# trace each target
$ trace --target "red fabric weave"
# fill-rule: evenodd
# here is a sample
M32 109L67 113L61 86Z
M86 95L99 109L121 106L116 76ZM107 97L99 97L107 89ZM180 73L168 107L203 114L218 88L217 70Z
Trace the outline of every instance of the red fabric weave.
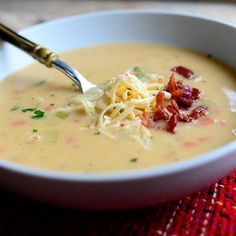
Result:
M163 204L152 208L122 212L96 213L82 211L61 209L33 202L14 195L3 190L0 191L0 235L54 235L58 236L63 235L72 235L105 236L109 235L114 236L118 235L125 236L156 236L161 235L165 236L186 235L216 235L231 236L236 235L236 172L233 172L218 182L203 190L184 197L179 200Z

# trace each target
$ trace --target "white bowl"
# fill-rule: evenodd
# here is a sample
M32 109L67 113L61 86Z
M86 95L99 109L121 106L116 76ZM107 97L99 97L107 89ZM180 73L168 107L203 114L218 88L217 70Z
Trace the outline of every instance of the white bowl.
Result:
M200 189L225 175L236 167L236 140L213 151L186 161L173 165L118 173L90 174L77 174L48 171L18 165L4 161L0 161L0 183L8 188L25 196L42 201L66 207L85 209L102 210L137 208L148 206L173 199ZM149 10L139 10L137 11L117 11L82 15L65 18L38 25L21 32L25 36L57 52L96 44L116 42L138 41L167 43L211 54L228 64L235 67L236 63L236 30L235 26L199 17ZM33 62L30 57L9 45L6 44L0 47L0 79L5 76Z

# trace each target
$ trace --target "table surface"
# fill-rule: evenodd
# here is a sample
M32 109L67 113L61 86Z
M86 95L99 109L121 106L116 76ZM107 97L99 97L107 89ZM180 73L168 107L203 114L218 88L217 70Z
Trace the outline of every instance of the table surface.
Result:
M45 205L28 200L2 189L0 191L0 235L102 235L131 235L138 236L149 235L235 235L236 229L236 173L234 172L225 178L205 189L176 201L171 202L152 208L125 212L95 213L63 209ZM174 10L180 12L184 12L206 16L236 24L236 3L223 4L219 3L207 3L159 2L98 1L89 1L57 0L39 1L33 0L29 1L17 0L0 1L0 20L17 30L24 28L43 21L63 16L88 12L115 9L124 9L145 8Z
M185 12L191 14L196 14L230 22L236 24L236 1L234 0L230 3L226 3L196 2L187 2L145 1L113 1L109 0L105 1L96 1L54 0L41 1L39 0L0 0L0 21L1 21L16 29L21 29L40 22L51 19L74 14L78 14L88 12L116 9L139 9L137 8L169 10L180 12Z

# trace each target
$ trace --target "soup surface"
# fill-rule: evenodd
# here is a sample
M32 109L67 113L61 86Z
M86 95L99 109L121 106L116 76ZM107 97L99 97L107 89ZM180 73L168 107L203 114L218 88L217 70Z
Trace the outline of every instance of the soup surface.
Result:
M73 97L79 93L75 86L63 74L52 69L48 69L37 63L30 66L10 76L2 81L0 85L0 103L1 107L0 126L0 158L13 162L51 170L89 173L113 171L142 168L172 164L212 150L235 139L236 119L235 99L236 83L236 74L234 70L229 68L209 55L205 55L184 49L165 45L151 44L114 44L110 45L100 45L68 52L61 54L61 58L79 70L87 79L96 84L102 83L129 69L137 66L150 73L154 72L169 79L171 73L170 69L176 66L182 65L192 70L196 76L192 79L185 79L175 72L175 77L184 81L184 83L200 89L203 94L199 102L207 107L208 114L197 121L187 123L179 122L174 135L162 129L151 129L152 139L152 145L147 150L133 139L117 131L116 139L111 139L90 125L88 116L76 111L65 115L56 113L57 109L67 107Z

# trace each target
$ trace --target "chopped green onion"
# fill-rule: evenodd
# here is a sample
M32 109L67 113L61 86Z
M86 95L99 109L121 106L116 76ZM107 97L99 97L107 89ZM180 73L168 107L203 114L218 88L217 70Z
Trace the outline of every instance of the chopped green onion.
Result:
M136 66L132 68L132 71L135 72L141 72L142 71L140 67Z
M34 84L34 86L38 86L42 85L46 83L46 80L42 80Z
M34 119L39 119L45 116L44 115L45 113L43 111L39 110L35 110L34 113L36 115L30 116Z
M36 108L26 108L21 110L23 111L21 112L31 112L36 110Z
M57 113L56 111L56 116L59 118L64 119L68 117L69 115L69 113L65 111L58 111Z
M125 111L122 107L119 112L122 113Z
M144 78L146 75L145 73L140 73L142 74L138 74L136 77L140 79Z
M138 158L133 158L128 162L134 163L138 161Z
M35 133L39 130L36 129L33 129L32 132Z
M99 130L98 132L94 133L94 135L99 135L100 134Z
M21 107L18 105L16 105L12 107L11 110L11 111L15 111L19 109Z

